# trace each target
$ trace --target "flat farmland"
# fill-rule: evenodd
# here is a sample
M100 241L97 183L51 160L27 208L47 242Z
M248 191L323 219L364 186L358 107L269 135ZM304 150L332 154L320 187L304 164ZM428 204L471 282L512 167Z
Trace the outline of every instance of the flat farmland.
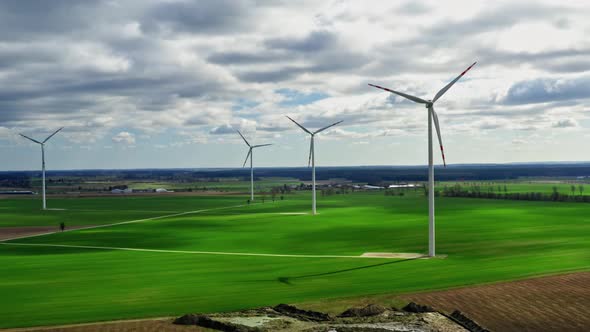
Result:
M0 246L0 272L2 276L0 307L6 318L0 322L2 327L66 324L105 320L173 316L188 312L207 312L233 310L287 302L291 303L374 294L403 294L524 278L552 273L590 269L588 205L579 203L560 203L448 198L437 198L437 252L449 256L435 259L401 259L359 258L365 252L425 253L427 245L427 207L425 198L417 195L395 196L358 192L349 194L319 197L319 216L309 216L310 198L308 192L289 195L282 201L245 205L245 197L140 197L126 202L124 198L92 198L65 200L62 205L50 200L51 206L94 210L109 210L89 224L122 222L151 215L164 217L144 221L15 240ZM27 210L26 200L1 200L0 221L7 213L13 217L12 226L22 217L24 223L34 224L40 210ZM48 222L58 222L61 211L44 211ZM79 216L72 214L70 223L74 224ZM18 202L16 212L10 202Z

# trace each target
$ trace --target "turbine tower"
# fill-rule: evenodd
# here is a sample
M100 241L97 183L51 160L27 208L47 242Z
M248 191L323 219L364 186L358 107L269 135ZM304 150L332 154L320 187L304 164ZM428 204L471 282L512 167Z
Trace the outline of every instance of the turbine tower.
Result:
M318 131L312 132L304 127L288 116L286 117L307 133L311 136L310 146L310 150L308 162L308 168L311 163L312 171L312 214L315 215L317 214L316 209L316 187L315 166L315 161L314 140L314 136L319 133L344 121L337 122L317 130Z
M439 91L436 94L432 100L426 100L410 95L372 84L368 85L399 95L414 102L424 104L428 111L428 171L429 187L428 191L429 213L429 257L435 257L435 219L434 196L434 174L433 157L432 134L432 122L434 122L436 129L444 166L446 167L446 163L437 113L434 110L433 104L445 93L468 71L477 63L475 62L465 70L458 76Z
M40 145L41 146L42 162L42 194L43 206L43 210L46 210L47 207L46 202L46 193L45 172L45 157L44 146L46 142L50 139L56 134L64 128L62 127L57 130L50 135L44 140L40 142L25 135L21 133L20 135L25 138L31 141Z
M240 131L236 130L241 137L249 148L249 150L243 165L243 168L250 157L250 175L251 179L250 201L254 201L254 185L253 164L253 149L261 147L268 146L272 145L272 144L250 145L249 143L241 133Z

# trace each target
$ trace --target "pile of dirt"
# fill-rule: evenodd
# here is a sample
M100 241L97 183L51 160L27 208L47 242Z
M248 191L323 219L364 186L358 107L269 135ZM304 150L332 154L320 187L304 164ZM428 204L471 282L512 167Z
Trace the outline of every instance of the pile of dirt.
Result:
M354 308L350 308L343 312L336 317L369 317L383 314L388 309L379 305L373 304L366 305L368 306L358 308L358 307Z
M272 308L277 312L291 317L293 317L302 320L316 321L320 322L321 321L328 321L332 318L327 314L319 312L312 311L299 309L293 306L286 304L280 304Z
M216 320L204 315L190 314L186 314L174 320L173 324L182 325L194 325L211 329L228 332L260 332L261 330L257 328L254 328L242 325L238 325Z
M432 308L428 306L422 305L420 305L414 302L410 302L409 304L402 308L404 311L414 313L421 313L434 312L436 311Z
M293 332L297 331L316 332L377 332L396 331L419 332L441 331L452 332L467 332L465 328L452 319L438 312L407 312L372 304L363 307L351 308L345 311L337 317L333 317L326 313L301 309L287 304L281 304L276 306L231 313L221 313L204 315L196 314L188 314L176 319L173 324L190 325L226 332ZM414 303L411 307L416 310L425 310L429 307L420 306Z
M450 318L457 322L467 329L472 332L490 332L490 331L482 327L471 319L467 317L458 310L454 310L450 316Z

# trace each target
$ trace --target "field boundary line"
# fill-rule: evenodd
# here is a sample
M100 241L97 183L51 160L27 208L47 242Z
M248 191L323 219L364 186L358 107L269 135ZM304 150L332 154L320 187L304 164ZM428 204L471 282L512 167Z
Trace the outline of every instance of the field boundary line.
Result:
M254 253L225 252L207 251L174 250L160 249L131 248L123 247L98 246L78 245L56 244L30 243L10 243L0 242L1 245L23 246L52 247L71 248L97 250L112 250L129 251L146 252L167 253L186 254L209 255L243 256L281 257L290 258L345 258L368 259L402 259L404 258L382 257L355 255L323 255L301 254L276 254Z
M98 228L115 226L119 225L136 223L154 220L167 218L185 215L189 214L193 214L216 210L227 209L247 206L243 204L238 205L222 207L190 211L180 212L172 214L164 215L153 217L134 220L101 225L97 225L72 229L67 229L63 231L58 230L50 232L43 233L16 237L0 240L0 245L7 241L28 238L43 236L58 233L70 232L75 231L93 229Z

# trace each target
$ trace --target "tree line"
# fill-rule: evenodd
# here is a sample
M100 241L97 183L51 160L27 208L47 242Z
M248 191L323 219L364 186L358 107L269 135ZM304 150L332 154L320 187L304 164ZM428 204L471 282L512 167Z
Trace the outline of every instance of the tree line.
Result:
M435 190L435 196L474 198L497 199L534 201L547 201L570 202L590 202L590 195L584 195L584 186L580 185L576 186L572 185L570 189L571 194L560 193L558 186L553 186L551 192L508 192L507 186L498 186L497 190L493 187L482 188L481 186L475 186L465 187L457 184L452 186L446 186L441 190ZM425 189L425 195L427 195L427 189Z

